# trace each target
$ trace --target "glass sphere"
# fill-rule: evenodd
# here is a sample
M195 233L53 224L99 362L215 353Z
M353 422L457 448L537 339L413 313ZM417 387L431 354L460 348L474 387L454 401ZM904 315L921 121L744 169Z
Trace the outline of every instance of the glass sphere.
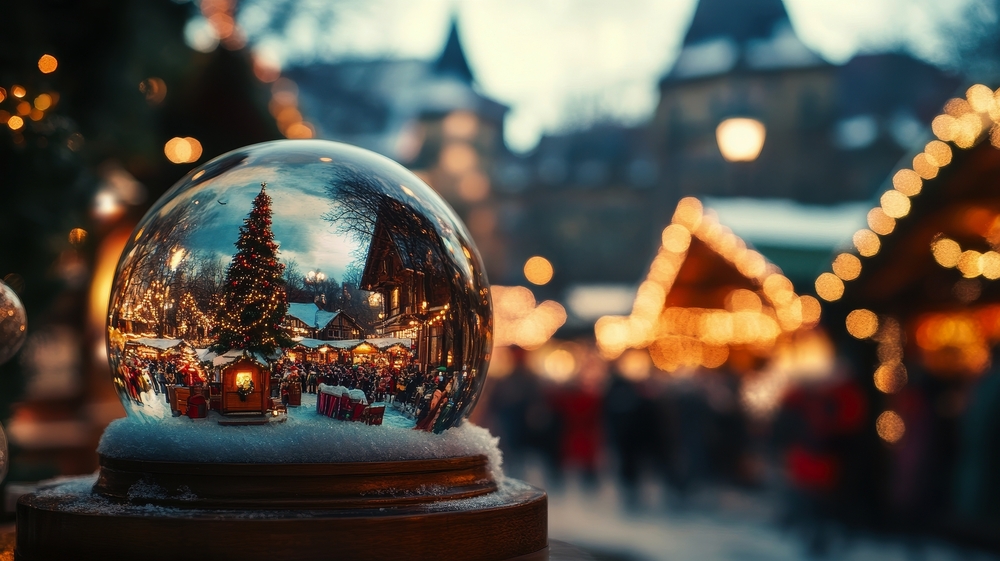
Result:
M484 384L492 339L491 300L482 262L467 230L449 206L420 179L395 162L365 150L329 141L287 140L254 145L222 155L192 171L161 198L141 220L123 252L115 277L108 315L109 356L116 388L128 414L165 425L205 418L208 424L268 424L295 420L294 425L353 422L439 432L461 422L471 411Z
M26 313L22 303L13 290L0 280L0 365L16 354L25 341L26 335Z

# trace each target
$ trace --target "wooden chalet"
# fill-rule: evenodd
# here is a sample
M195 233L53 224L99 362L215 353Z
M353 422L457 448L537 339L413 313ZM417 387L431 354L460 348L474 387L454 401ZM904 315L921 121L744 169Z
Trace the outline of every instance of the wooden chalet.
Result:
M270 382L270 372L267 366L251 356L245 355L222 367L222 376L220 411L223 415L236 414L264 414L269 410Z
M284 325L294 336L322 340L340 340L359 339L364 337L365 333L356 320L349 315L342 311L329 312L320 308L313 303L290 303L285 318Z
M375 292L381 295L384 313L380 326L381 337L408 338L416 340L419 362L425 366L447 365L460 359L448 350L456 329L443 319L450 308L452 293L442 249L433 225L428 223L416 212L397 203L390 212L379 215L360 284L361 289ZM424 232L413 236L411 232Z

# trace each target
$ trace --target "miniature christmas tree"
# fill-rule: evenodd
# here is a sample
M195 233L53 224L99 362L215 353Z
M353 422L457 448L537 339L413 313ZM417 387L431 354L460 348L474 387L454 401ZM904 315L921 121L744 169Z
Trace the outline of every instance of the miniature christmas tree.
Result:
M236 243L237 251L226 271L224 301L218 312L215 334L218 338L212 348L219 353L238 348L271 356L278 348L293 346L293 342L281 325L287 312L288 304L283 275L284 265L278 262L277 253L278 246L274 241L271 226L271 199L266 192L266 183L262 183L260 193L255 197L252 208L239 231L239 237Z

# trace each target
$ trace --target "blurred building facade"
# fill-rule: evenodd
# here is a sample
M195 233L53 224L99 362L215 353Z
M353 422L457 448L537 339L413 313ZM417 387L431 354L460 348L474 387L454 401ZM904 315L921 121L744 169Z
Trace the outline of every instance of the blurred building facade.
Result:
M392 156L417 171L453 204L468 224L484 256L491 280L506 284L524 283L520 265L533 254L550 258L556 271L551 283L540 289L545 296L560 298L575 284L636 284L658 247L659 235L677 201L686 195L786 199L810 206L869 200L898 159L925 136L931 117L959 84L956 77L903 53L859 54L841 66L824 61L797 37L781 0L700 0L689 27L680 54L659 83L660 101L648 123L632 127L603 122L574 132L545 136L529 155L510 153L502 143L505 106L480 94L462 48L458 26L453 22L439 58L428 61L354 61L301 67L285 73L300 86L303 109L318 125L318 135L358 144ZM764 126L763 148L749 161L727 161L720 150L719 125L729 118L751 119ZM775 262L821 259L775 247ZM809 282L805 273L795 283Z

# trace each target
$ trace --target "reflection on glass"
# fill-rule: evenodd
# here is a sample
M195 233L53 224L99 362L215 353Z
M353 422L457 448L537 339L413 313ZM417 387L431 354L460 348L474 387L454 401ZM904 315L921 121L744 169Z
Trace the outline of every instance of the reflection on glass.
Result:
M109 312L108 337L115 384L128 413L166 425L201 417L225 423L236 416L264 424L288 420L325 424L349 421L441 432L468 416L483 385L491 346L492 321L489 290L481 262L468 233L449 207L428 187L401 166L364 150L325 141L283 141L252 146L222 156L192 172L150 210L125 248L116 275Z
M12 289L0 280L0 365L10 359L22 346L26 337L26 315L25 310L20 300Z

